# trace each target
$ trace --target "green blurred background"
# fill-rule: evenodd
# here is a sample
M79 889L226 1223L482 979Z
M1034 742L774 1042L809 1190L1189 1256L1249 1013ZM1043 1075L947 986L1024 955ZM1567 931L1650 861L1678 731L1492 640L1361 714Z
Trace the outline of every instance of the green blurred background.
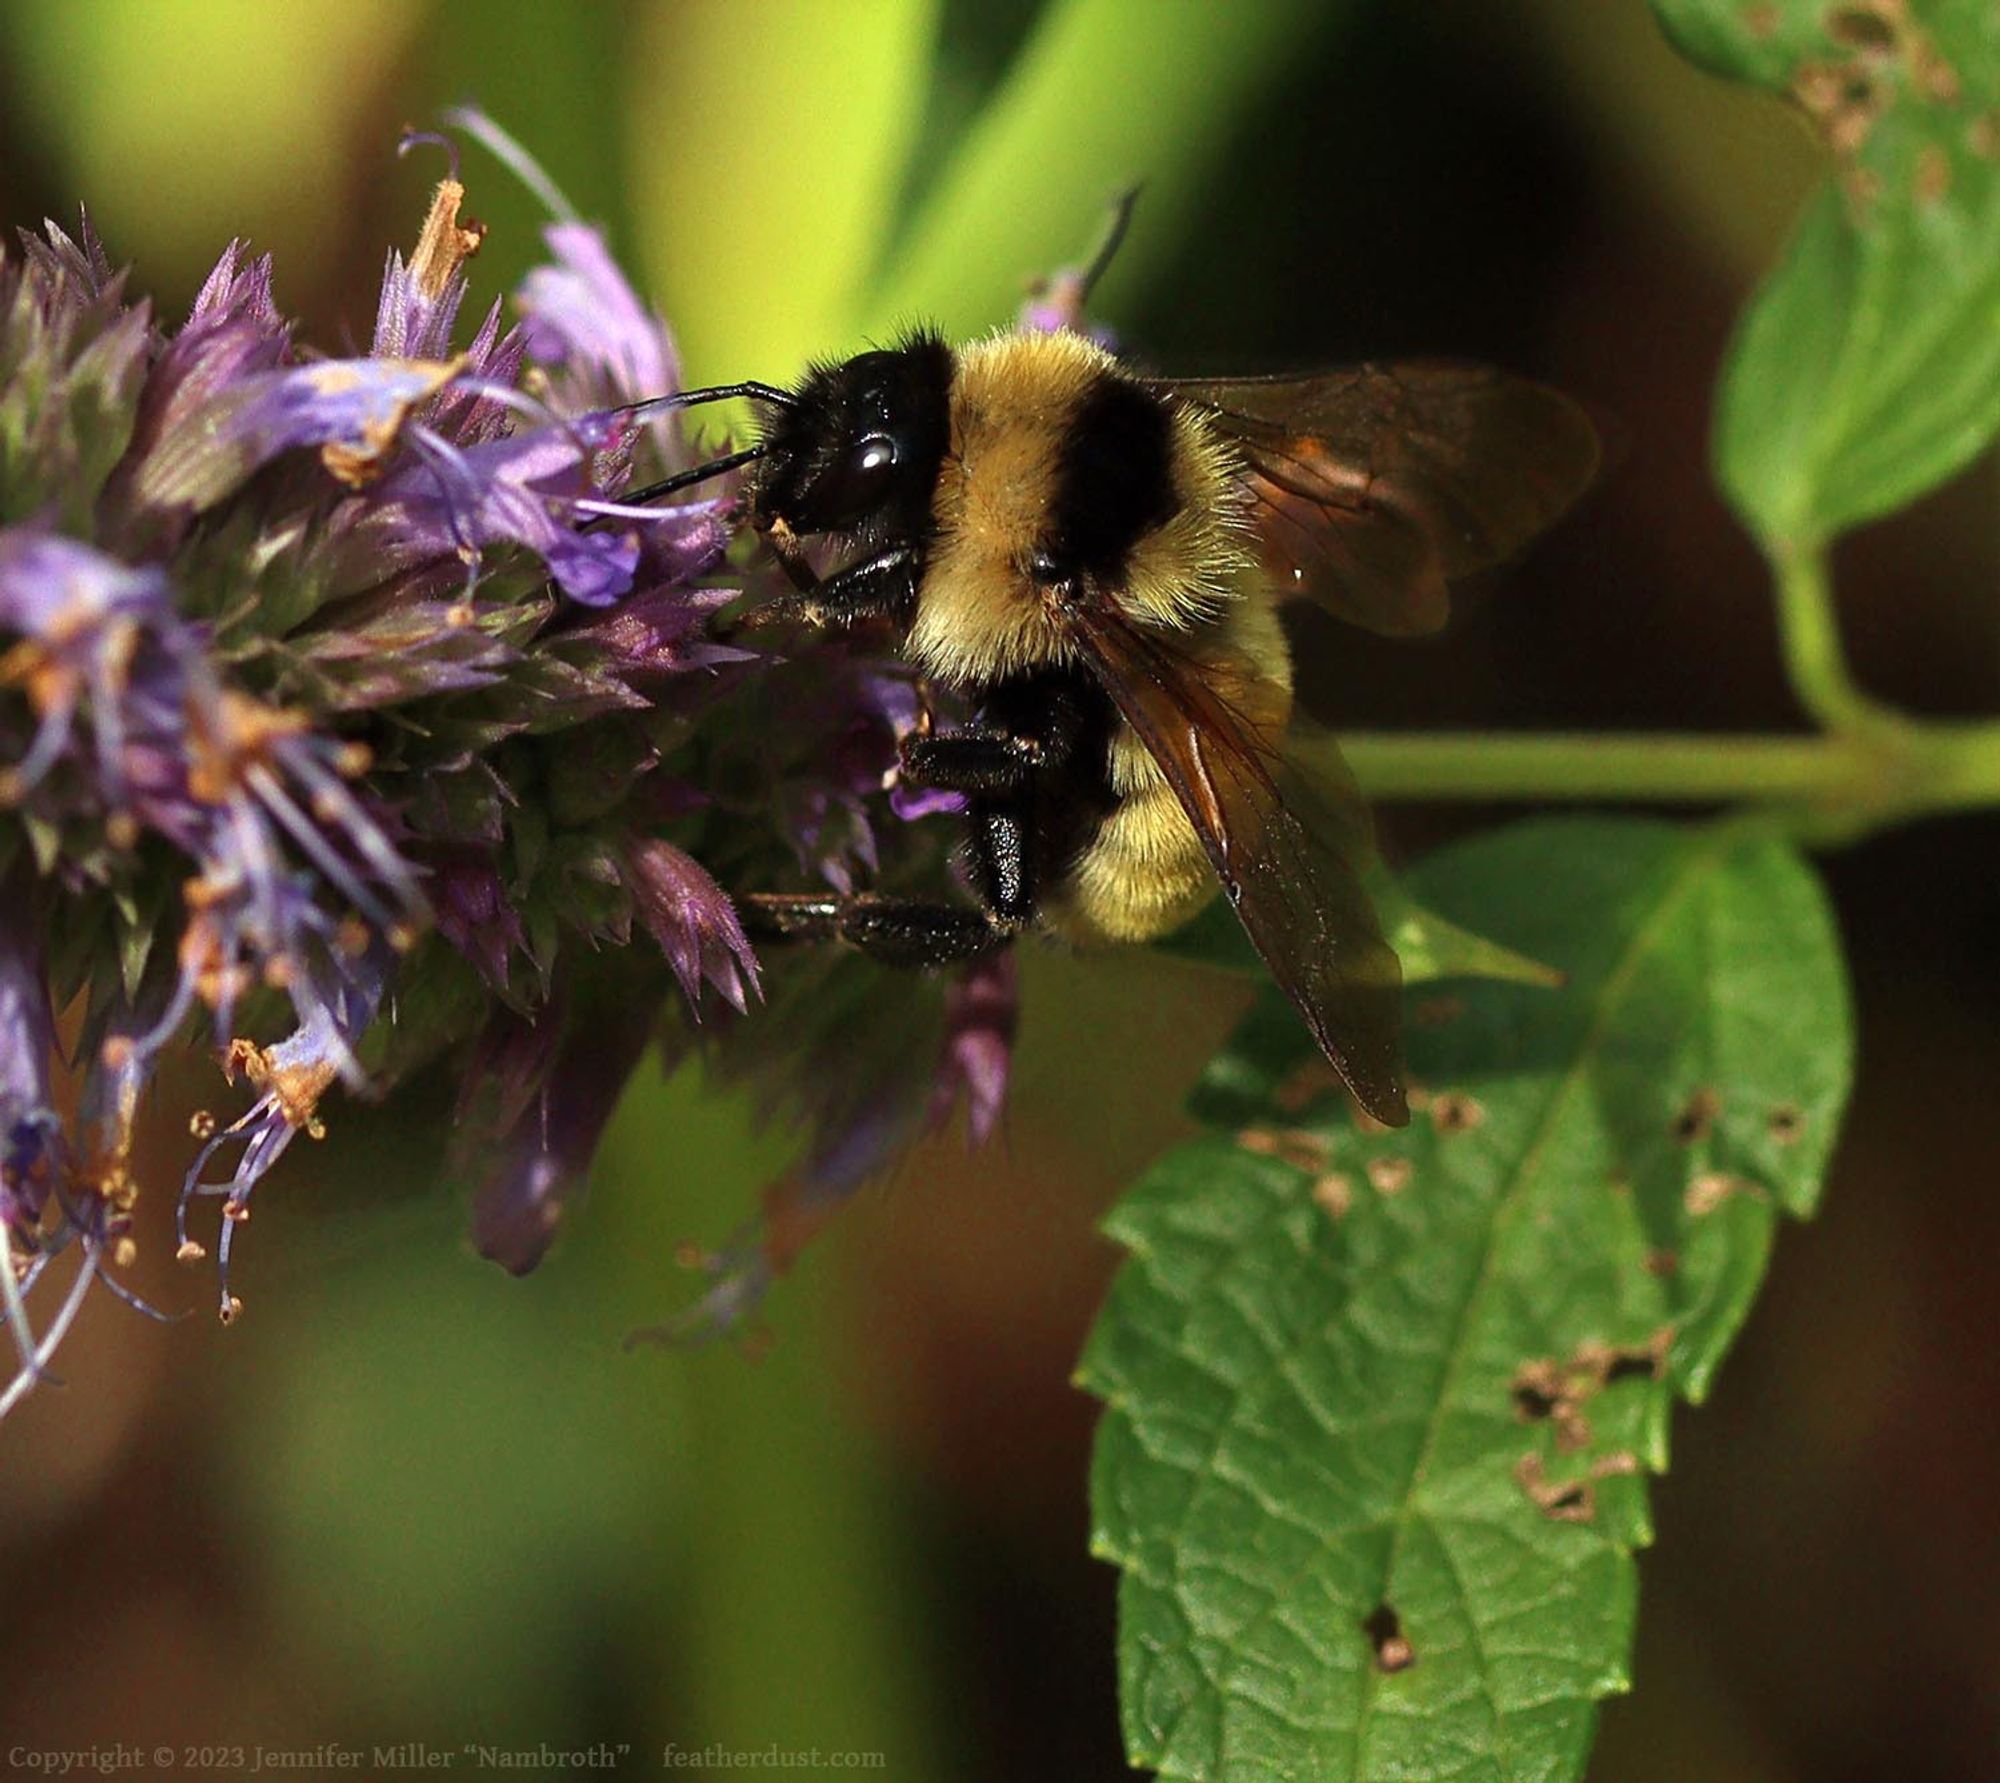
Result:
M523 1283L474 1259L435 1167L448 1085L417 1083L382 1110L335 1109L332 1136L262 1197L239 1279L249 1314L227 1334L201 1316L166 1330L97 1304L0 1451L0 1729L11 1744L628 1743L641 1769L666 1745L878 1750L895 1779L1116 1778L1111 1571L1084 1556L1089 1406L1066 1377L1114 1259L1092 1221L1142 1163L1183 1131L1180 1095L1241 1004L1240 988L1165 959L1034 955L1008 1139L977 1157L948 1135L856 1206L775 1297L768 1354L621 1355L617 1340L688 1296L675 1248L729 1231L788 1152L690 1077L636 1086L565 1243ZM1414 648L1304 626L1317 703L1362 725L1790 726L1759 560L1712 493L1703 459L1709 389L1731 316L1817 172L1811 141L1779 106L1696 75L1665 49L1639 0L690 0L649 4L26 0L0 9L0 215L22 223L87 203L114 256L175 316L231 234L277 252L279 301L324 345L366 338L385 248L410 242L438 161L393 158L397 128L473 97L531 146L675 324L694 380L776 377L918 315L965 334L1008 319L1029 275L1082 254L1112 190L1143 176L1146 196L1101 308L1134 351L1166 369L1274 368L1412 351L1488 358L1558 381L1619 417L1618 462L1590 506L1437 644ZM1980 1378L1997 1290L1990 1082L2000 1059L1995 829L1974 820L1888 837L1827 863L1855 960L1864 1036L1861 1090L1821 1222L1785 1236L1771 1285L1710 1410L1684 1418L1645 1577L1636 1698L1609 1708L1593 1775L1606 1779L1963 1779L1989 1772L1996 1745L1996 1434ZM1928 711L2000 710L2000 534L1993 462L1851 543L1838 564L1857 664L1874 688ZM506 291L538 251L534 203L469 148L470 209L492 225L474 290ZM188 1106L213 1090L192 1066L156 1111L154 1182L177 1174ZM1500 812L1387 812L1388 846L1405 858ZM165 1305L202 1301L154 1230L142 1277Z

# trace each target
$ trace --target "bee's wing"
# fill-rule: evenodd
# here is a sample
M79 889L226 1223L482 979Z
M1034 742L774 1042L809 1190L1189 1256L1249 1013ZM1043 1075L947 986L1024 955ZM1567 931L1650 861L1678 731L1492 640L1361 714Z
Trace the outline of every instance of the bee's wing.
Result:
M1400 966L1383 937L1357 868L1373 849L1367 812L1327 738L1284 737L1285 690L1247 670L1237 672L1189 659L1169 640L1101 607L1073 615L1072 636L1120 712L1156 760L1200 837L1242 924L1321 1048L1367 1113L1390 1126L1407 1122L1400 1039Z
M1242 452L1262 556L1282 590L1297 590L1342 618L1390 636L1434 631L1448 616L1446 581L1502 560L1561 515L1590 483L1600 459L1597 433L1581 408L1556 391L1490 368L1442 363L1411 363L1269 379L1162 380L1155 387L1196 407Z

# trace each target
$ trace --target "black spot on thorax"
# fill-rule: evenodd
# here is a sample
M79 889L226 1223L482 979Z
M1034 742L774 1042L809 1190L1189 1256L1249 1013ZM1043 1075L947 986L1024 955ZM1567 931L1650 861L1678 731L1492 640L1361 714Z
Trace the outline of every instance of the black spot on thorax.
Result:
M1059 452L1044 553L1055 569L1066 575L1080 573L1101 581L1118 579L1138 541L1170 519L1180 506L1173 479L1171 418L1161 397L1113 372L1098 377L1077 407Z

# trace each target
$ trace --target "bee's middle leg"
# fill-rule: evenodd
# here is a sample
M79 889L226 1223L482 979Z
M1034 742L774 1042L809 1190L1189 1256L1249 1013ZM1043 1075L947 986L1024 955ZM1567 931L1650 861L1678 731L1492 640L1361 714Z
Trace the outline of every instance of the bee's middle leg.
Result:
M1030 832L1024 811L1012 804L975 801L970 809L972 878L982 901L980 908L864 893L752 893L737 900L745 929L753 940L835 941L850 945L881 963L900 968L934 968L973 959L1005 946L1033 920L1035 911Z
M853 947L880 963L902 969L934 968L969 960L1009 944L1015 928L977 909L874 894L752 893L737 900L747 935L758 941L836 941Z

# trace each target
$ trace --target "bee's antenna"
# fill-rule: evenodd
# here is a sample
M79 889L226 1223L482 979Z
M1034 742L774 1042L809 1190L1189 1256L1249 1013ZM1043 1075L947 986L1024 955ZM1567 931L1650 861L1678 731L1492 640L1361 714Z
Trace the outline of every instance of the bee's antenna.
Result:
M1112 198L1106 225L1088 264L1079 276L1079 298L1088 296L1110 265L1125 237L1143 186L1136 182Z
M735 469L765 456L769 447L759 444L736 451L694 467L636 491L622 494L618 498L621 505L634 506L646 503Z
M797 397L782 389L756 380L678 392L624 405L612 412L631 416L664 410L673 410L736 398L747 398L787 409L800 407ZM642 504L745 465L765 455L769 447L759 443L712 460L619 498L626 505Z
M636 414L665 409L676 409L725 400L744 397L783 408L794 409L800 405L798 399L788 391L761 382L746 381L674 393L625 405L612 412L622 414Z

